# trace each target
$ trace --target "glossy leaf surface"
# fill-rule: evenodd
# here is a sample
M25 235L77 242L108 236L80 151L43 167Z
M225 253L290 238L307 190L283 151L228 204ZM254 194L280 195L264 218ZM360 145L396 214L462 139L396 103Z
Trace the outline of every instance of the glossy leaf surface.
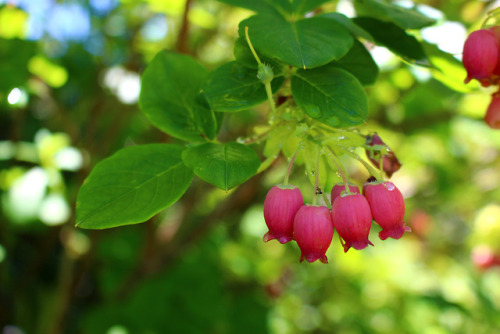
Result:
M198 97L201 86L206 78L208 71L195 60L188 56L166 51L161 51L156 55L143 74L141 91L139 103L142 110L154 125L171 136L188 141L202 141L204 136L213 139L217 131L217 123L213 111Z
M182 156L185 164L193 170L195 174L203 180L217 187L226 191L246 181L254 175L255 175L260 165L260 161L258 156L255 151L245 145L234 142L229 142L223 145L212 143L207 143L186 149Z
M317 17L308 18L295 21L288 21L279 15L259 14L241 22L239 26L239 37L245 37L245 27L248 26L250 39L256 50L269 58L276 59L286 64L300 68L312 68L321 66L329 62L343 57L353 45L353 39L348 30L341 25L327 18Z
M365 91L358 80L353 75L346 71L331 65L329 65L312 70L298 70L292 79L292 93L296 102L310 117L327 125L333 127L347 127L361 124L366 121L367 113L367 99Z
M192 171L183 164L181 156L183 148L179 146L166 144L150 144L124 148L96 165L79 191L77 202L76 217L76 227L92 229L102 229L144 222L160 211L166 208L175 202L184 194L192 179Z

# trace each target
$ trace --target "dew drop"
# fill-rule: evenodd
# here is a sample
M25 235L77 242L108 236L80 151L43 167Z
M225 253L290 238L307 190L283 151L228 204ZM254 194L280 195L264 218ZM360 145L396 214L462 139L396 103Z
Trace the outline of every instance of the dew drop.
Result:
M317 105L309 105L304 109L306 109L308 114L313 118L317 118L321 117L321 112Z
M236 142L243 144L247 141L246 140L244 137L238 137L236 140Z
M393 183L388 183L387 182L386 187L388 191L392 191L395 190L395 187Z
M351 116L348 116L349 121L351 121L353 123L358 123L362 122L362 118L358 116L353 115L349 115Z
M334 126L336 126L340 123L340 119L336 116L332 116L334 115L331 116L326 118L325 121L328 125L336 127Z

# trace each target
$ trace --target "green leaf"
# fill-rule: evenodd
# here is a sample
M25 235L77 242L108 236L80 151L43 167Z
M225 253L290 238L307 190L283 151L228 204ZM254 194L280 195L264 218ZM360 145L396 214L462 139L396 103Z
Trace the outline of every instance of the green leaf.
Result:
M258 69L258 64L248 45L245 38L240 37L235 41L234 50L234 55L238 63L244 66L253 69ZM259 57L262 63L271 65L276 75L277 74L281 73L280 68L280 63L262 55L258 54Z
M245 35L245 27L248 26L251 43L258 52L268 57L299 68L312 68L321 66L334 60L342 58L352 46L353 40L347 29L330 19L319 17L314 17L290 22L278 15L265 14L258 14L239 23L239 34L243 39Z
M371 16L384 21L392 21L400 27L404 29L418 29L435 24L435 20L424 15L413 9L408 9L389 3L383 2L376 0L356 0L356 7L357 13L361 16Z
M368 17L360 17L352 19L354 22L369 32L374 38L377 44L383 45L396 54L400 55L404 59L409 62L426 66L430 65L428 61L422 46L415 37L407 34L403 29L392 23L382 21Z
M203 137L214 138L216 133L217 125L212 111L200 102L199 94L201 86L207 77L207 70L191 57L166 51L160 51L145 70L142 79L142 85L139 103L142 110L154 125L169 135L183 140L196 142L203 141Z
M260 160L255 151L245 145L234 142L229 142L223 145L211 143L206 143L186 149L182 155L185 164L193 170L195 174L203 180L217 187L226 191L246 181L254 175L255 175L260 165Z
M329 0L291 0L291 5L292 13L302 15L300 14L305 14L317 8Z
M245 8L262 13L279 13L285 17L296 15L302 15L317 8L329 0L250 0L218 0L231 5Z
M187 189L192 179L192 172L183 163L181 157L183 148L175 145L161 144L149 144L124 148L96 165L80 189L77 200L76 217L76 227L92 229L103 229L144 222L179 199Z
M244 0L217 0L219 1L230 5L244 8L257 12L262 12L264 13L269 12L276 13L278 12L275 6L267 1L263 0L250 0L252 1Z
M371 56L362 43L356 40L353 46L346 56L336 62L332 63L332 65L337 66L341 68L346 70L352 74L364 85L370 85L374 84L377 78L379 70L377 65Z
M220 117L214 113L209 104L204 93L202 91L195 99L193 107L193 111L196 116L196 124L202 135L207 137L208 139L213 140L217 135L219 128Z
M328 65L323 67L311 70L298 70L292 78L292 93L297 105L303 109L310 117L331 127L347 127L361 124L366 121L367 113L367 99L366 94L358 80L351 74L346 71L331 65Z
M257 77L257 71L243 66L234 61L225 64L219 67L209 74L204 86L204 92L210 105L213 110L224 112L232 112L245 110L264 102L267 98L265 87ZM278 91L284 81L283 76L276 76L271 84L272 90L274 92Z
M462 63L450 54L442 51L434 45L427 43L423 43L426 54L427 54L432 65L431 72L434 78L454 90L463 93L468 93L472 91L471 86L474 84L466 85L463 80L467 77L467 73Z
M360 38L363 38L369 41L374 42L373 37L365 30L356 24L349 18L343 14L334 12L326 13L317 16L320 17L327 18L335 21L343 26L353 35Z

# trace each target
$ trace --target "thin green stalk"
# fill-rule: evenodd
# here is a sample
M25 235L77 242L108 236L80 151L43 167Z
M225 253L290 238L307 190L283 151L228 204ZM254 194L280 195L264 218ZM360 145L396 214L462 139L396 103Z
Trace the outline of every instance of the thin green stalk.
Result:
M287 172L285 176L284 183L285 186L288 185L289 177L290 176L293 165L299 149L298 147L291 159L288 166ZM300 145L299 146L300 148Z
M383 156L381 152L380 155L379 165L379 169L380 177L381 175L380 181L383 181L384 174L383 163Z
M328 208L329 209L333 208L332 207L330 201L324 192L322 190L321 194L325 203L325 204Z
M276 113L275 105L273 97L272 90L270 82L264 84L269 104L270 104L271 110L273 114ZM263 65L254 48L250 40L248 30L248 26L245 26L245 36L248 44L254 57L259 65Z
M337 167L345 185L345 192L348 194L352 194L350 190L349 184L344 171L336 154L333 150L332 148L328 147L332 154L333 158L333 160L337 166Z
M358 155L353 153L346 149L343 150L350 156L361 163L364 167L368 170L369 174L377 178L377 179L381 179L380 171L376 169L369 164L364 160L359 157Z
M315 177L314 194L313 201L313 205L317 205L317 197L319 182L319 172L320 154L320 149L321 148L317 147L318 151L317 152L316 160Z

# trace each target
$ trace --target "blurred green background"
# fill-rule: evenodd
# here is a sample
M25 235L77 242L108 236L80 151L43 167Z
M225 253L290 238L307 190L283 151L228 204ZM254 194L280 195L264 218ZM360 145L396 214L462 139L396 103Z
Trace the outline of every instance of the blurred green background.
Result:
M262 243L262 237L267 230L261 212L266 191L284 177L287 161L279 159L266 171L228 194L196 179L180 201L145 224L100 231L74 229L74 205L78 189L96 163L122 147L142 143L175 141L151 126L137 108L141 73L157 51L165 48L193 55L210 70L232 58L238 22L252 13L211 0L64 0L0 0L0 328L2 334L37 333L98 333L117 334L150 333L500 333L500 140L500 132L487 128L482 119L492 93L473 84L463 86L464 70L445 61L442 73L408 65L378 46L371 50L382 71L376 85L369 87L370 121L361 129L366 132L376 130L404 165L391 179L406 196L406 221L414 230L399 240L379 241L375 224L370 238L376 246L344 254L336 236L327 254L329 265L299 263L300 251L295 244ZM414 34L458 58L467 32L478 28L494 1L418 1L418 9L439 20L437 25ZM254 127L265 123L265 110L258 109L226 115L220 138L225 140L252 135ZM313 189L302 169L297 169L290 179L309 195ZM354 15L351 1L330 1L322 8ZM349 173L359 185L368 177L360 165L349 164ZM399 1L399 5L412 6L411 1Z

